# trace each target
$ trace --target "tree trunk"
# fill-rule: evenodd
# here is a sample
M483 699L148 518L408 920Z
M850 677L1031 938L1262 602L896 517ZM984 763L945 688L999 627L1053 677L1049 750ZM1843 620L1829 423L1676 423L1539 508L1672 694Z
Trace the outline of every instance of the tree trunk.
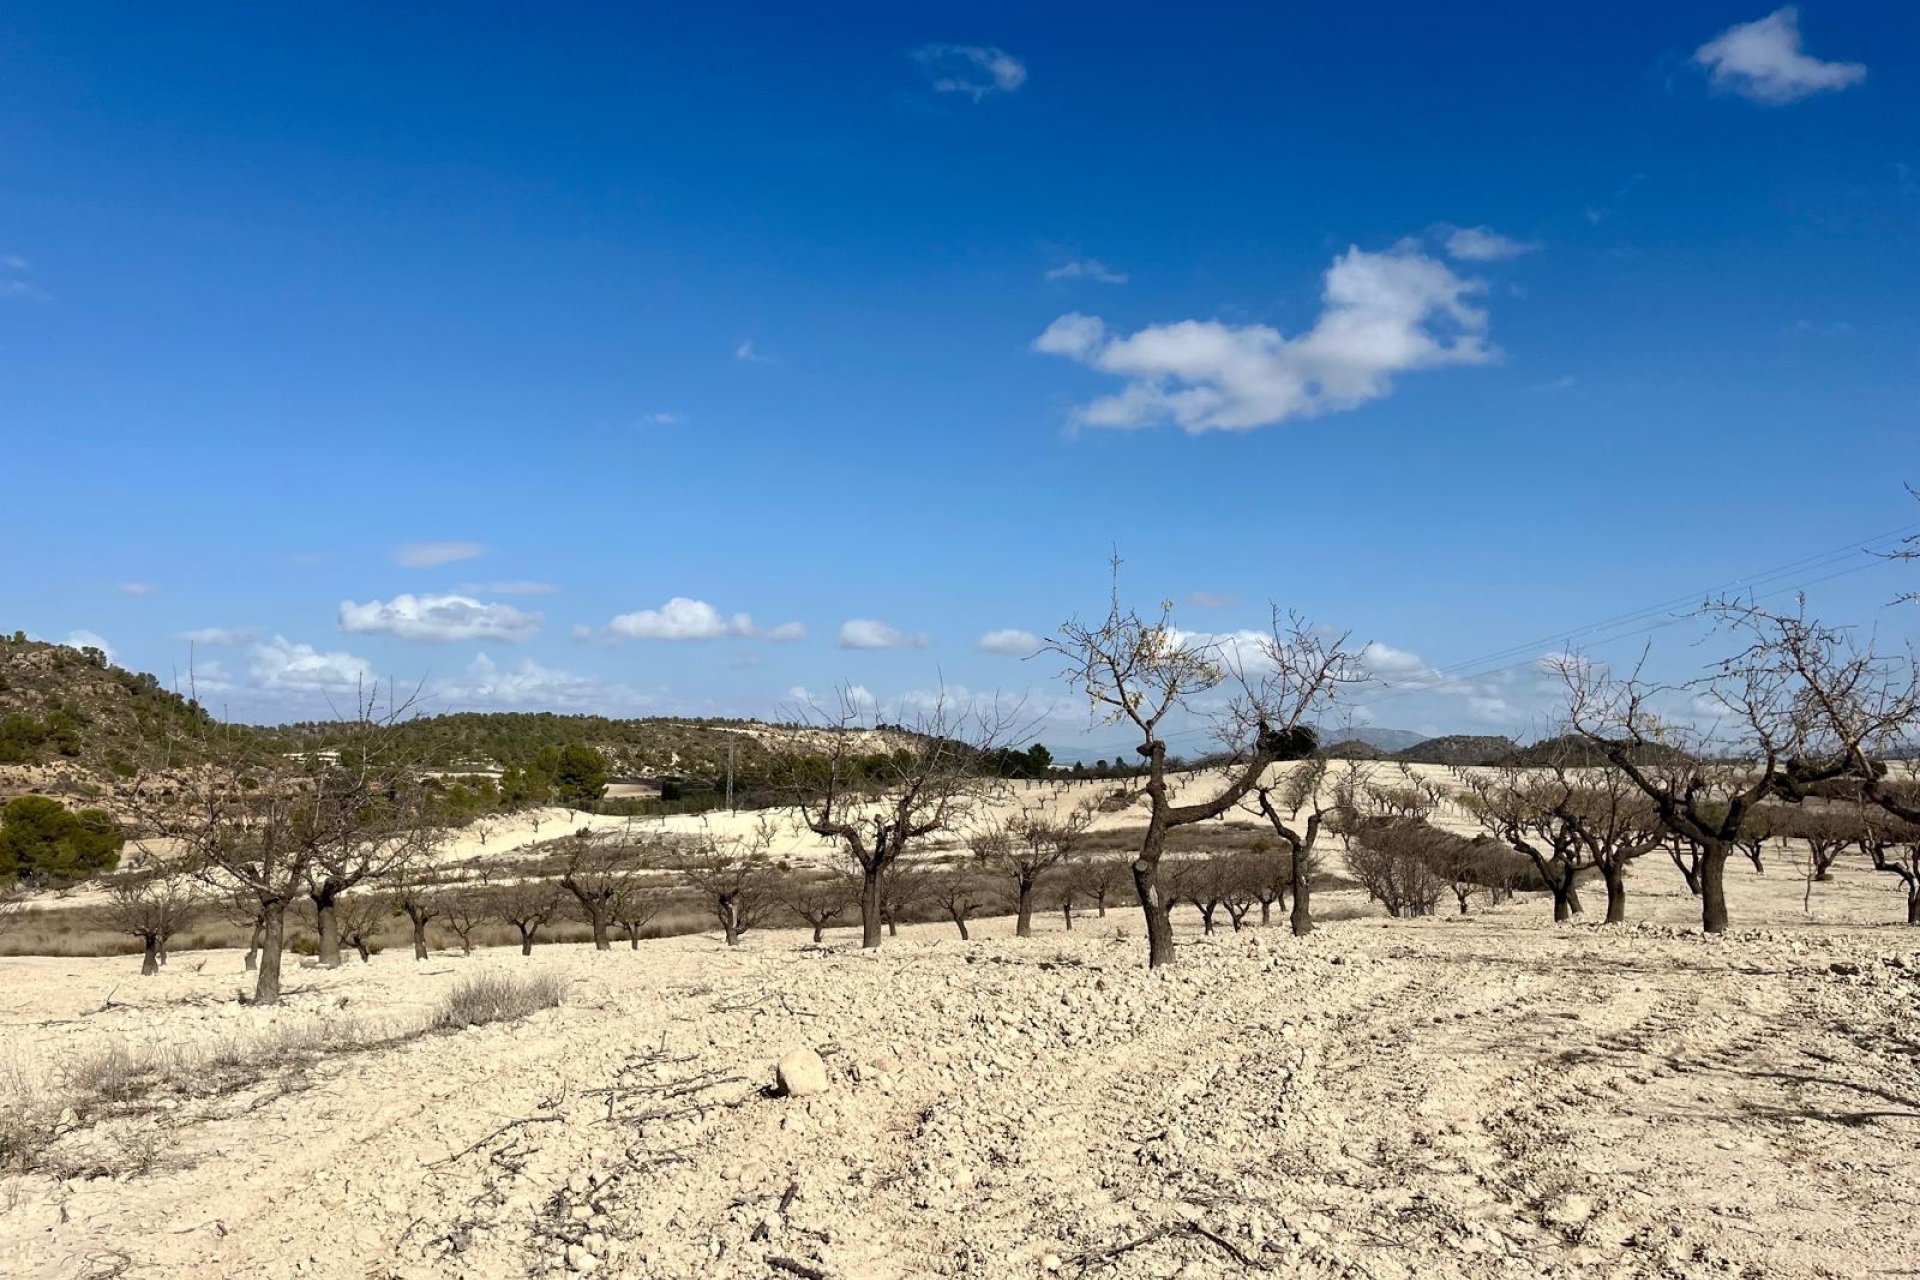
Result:
M1027 938L1031 936L1032 926L1032 908L1033 884L1022 880L1018 885L1015 936L1019 938Z
M1203 934L1207 936L1214 934L1216 906L1196 904L1201 914L1203 923Z
M1260 922L1263 927L1270 923L1270 915L1271 903L1263 900L1260 904Z
M144 938L143 960L141 972L143 976L154 976L159 972L158 951L158 941L154 936L149 935Z
M423 961L429 959L429 953L425 919L416 917L413 921L413 943L414 957L416 961Z
M337 891L323 888L310 895L315 906L317 927L317 960L323 967L336 968L342 963L341 944L336 906Z
M630 940L630 949L638 951L639 936L637 928L629 930Z
M1103 892L1096 900L1096 916L1103 919L1107 913L1105 895Z
M1072 931L1073 925L1073 910L1071 902L1063 902L1062 905L1063 918L1066 931Z
M1603 866L1602 871L1607 891L1607 910L1605 924L1624 924L1626 920L1626 904L1625 867L1617 865Z
M1174 946L1170 920L1170 907L1158 883L1157 864L1140 860L1133 864L1132 871L1136 892L1146 923L1149 947L1149 969L1173 964Z
M1724 886L1724 871L1727 858L1727 849L1703 851L1698 868L1702 906L1703 932L1710 934L1724 934L1728 928L1729 918Z
M284 942L286 903L282 902L271 905L263 915L263 936L253 1004L257 1006L276 1006L280 999L280 981Z
M256 972L264 927L263 918L256 917L249 935L248 949L244 961L244 972Z
M359 957L363 963L370 963L370 950L365 938L357 937L352 941Z
M1909 882L1908 889L1907 914L1907 924L1911 926L1920 927L1920 881Z
M864 871L861 895L862 949L879 948L882 940L882 924L879 870Z
M961 941L969 941L970 937L966 918L964 914L957 912L949 913L957 927Z
M1291 883L1292 903L1290 919L1291 932L1294 937L1305 937L1313 931L1310 902L1311 889L1307 854L1305 850L1295 849L1290 876Z
M521 955L530 957L533 946L535 931L520 927L519 931L521 939Z
M1831 879L1830 869L1835 859L1836 853L1832 851L1824 851L1816 849L1813 853L1814 880L1819 881L1827 881Z
M595 949L599 951L609 951L611 946L608 922L603 912L595 910L590 913L590 921Z
M819 944L823 942L824 934L824 923L814 923L812 931L812 939L815 944Z
M1691 894L1697 897L1702 896L1701 872L1700 868L1701 856L1697 853L1690 858L1685 858L1679 851L1669 849L1670 856L1675 865L1681 872Z

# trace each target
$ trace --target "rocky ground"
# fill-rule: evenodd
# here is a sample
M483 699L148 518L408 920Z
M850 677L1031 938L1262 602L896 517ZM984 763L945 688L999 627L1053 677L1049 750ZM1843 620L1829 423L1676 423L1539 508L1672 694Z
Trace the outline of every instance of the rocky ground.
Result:
M819 949L791 932L754 934L736 951L693 937L600 954L577 946L414 961L392 952L338 971L296 970L282 1010L243 1009L236 955L178 954L161 978L141 981L129 959L0 959L0 1010L16 1091L59 1090L113 1051L143 1063L191 1046L241 1048L180 1062L231 1062L278 1029L353 1045L249 1079L209 1067L60 1138L56 1171L0 1179L0 1250L8 1276L498 1277L589 1273L641 1277L1212 1277L1263 1271L1297 1276L1852 1276L1912 1274L1920 1245L1920 937L1900 926L1893 887L1855 867L1817 892L1809 919L1791 872L1735 875L1733 909L1744 930L1717 940L1686 931L1694 909L1669 868L1648 864L1637 876L1633 926L1552 926L1539 899L1456 920L1338 919L1301 943L1276 926L1202 939L1187 912L1178 966L1148 974L1130 912L1017 941L995 920L971 944L926 925L863 955L843 931ZM452 985L477 972L564 974L564 1007L464 1032L410 1035ZM825 1059L826 1090L804 1098L775 1096L775 1062L801 1048ZM1361 910L1349 895L1325 895L1329 915Z

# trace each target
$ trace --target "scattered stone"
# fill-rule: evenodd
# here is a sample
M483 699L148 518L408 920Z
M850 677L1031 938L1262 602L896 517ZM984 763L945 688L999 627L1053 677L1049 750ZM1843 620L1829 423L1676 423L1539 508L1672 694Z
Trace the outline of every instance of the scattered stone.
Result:
M830 1085L825 1062L814 1050L802 1048L791 1052L779 1060L776 1070L777 1085L783 1094L790 1097L805 1097L826 1092Z

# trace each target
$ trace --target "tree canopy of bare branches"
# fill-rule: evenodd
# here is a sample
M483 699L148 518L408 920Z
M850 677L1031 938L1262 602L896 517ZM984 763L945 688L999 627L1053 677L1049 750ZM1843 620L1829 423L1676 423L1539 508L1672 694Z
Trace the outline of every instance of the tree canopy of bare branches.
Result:
M996 705L962 709L942 695L906 729L913 745L876 753L867 732L873 716L869 706L844 694L837 714L805 709L828 741L823 754L795 747L785 762L790 800L809 831L838 843L861 877L862 946L870 949L882 943L883 884L891 869L919 842L937 833L962 828L982 799L1006 785L986 769L987 754L1010 742L1018 726L1013 713Z
M1136 750L1147 766L1143 790L1149 802L1149 820L1132 868L1136 891L1146 922L1150 968L1174 962L1169 897L1159 880L1159 868L1170 830L1217 817L1252 792L1270 765L1294 748L1302 730L1327 708L1341 688L1363 678L1356 655L1346 649L1346 636L1331 637L1275 609L1270 632L1250 655L1183 633L1173 625L1169 602L1151 617L1121 604L1116 559L1114 588L1106 616L1092 623L1070 619L1046 648L1066 662L1068 683L1086 697L1098 723L1129 726L1141 739ZM1207 789L1202 799L1176 804L1169 766L1168 719L1189 711L1224 687L1231 691L1216 717L1215 732L1224 750L1224 777L1189 782Z

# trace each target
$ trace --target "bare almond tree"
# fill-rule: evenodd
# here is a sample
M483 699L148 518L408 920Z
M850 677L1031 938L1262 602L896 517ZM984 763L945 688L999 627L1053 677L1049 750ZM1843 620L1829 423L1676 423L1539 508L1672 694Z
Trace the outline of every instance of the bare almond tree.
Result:
M1906 924L1920 928L1920 825L1886 812L1866 809L1859 840L1874 870L1896 876L1904 886L1906 901Z
M279 1003L287 910L303 895L313 900L337 963L338 938L332 905L348 880L357 883L398 865L430 844L418 775L388 730L411 713L412 701L392 701L383 710L375 696L358 700L353 718L342 724L339 750L307 757L293 770L260 760L250 740L237 732L214 735L207 760L176 771L166 753L133 789L133 806L149 829L178 843L192 872L220 893L241 893L256 902L262 927L253 1003L264 1007Z
M1794 614L1774 613L1741 601L1718 601L1707 608L1741 647L1699 679L1678 686L1647 683L1636 673L1616 679L1602 666L1573 660L1562 662L1572 729L1595 746L1651 801L1662 826L1696 850L1703 931L1723 934L1730 924L1723 876L1727 861L1751 829L1752 811L1771 796L1799 802L1836 779L1857 778L1867 798L1876 802L1889 792L1878 781L1886 753L1913 729L1920 693L1911 668L1854 645L1849 634ZM1662 701L1683 699L1713 714L1707 723L1659 714Z
M1312 931L1311 899L1313 874L1318 864L1316 845L1325 820L1339 808L1343 792L1328 784L1328 761L1318 755L1264 776L1254 789L1253 809L1264 817L1284 845L1287 876L1286 892L1291 895L1290 926L1293 937L1304 937ZM1267 922L1270 900L1262 899L1262 924Z
M645 860L637 846L583 829L561 842L557 886L571 898L580 919L589 925L596 951L611 950L610 929L614 922L614 908L641 876Z
M609 913L610 918L626 935L632 949L637 951L642 931L658 914L664 904L662 896L655 888L636 878L625 884L611 905Z
M1094 815L1094 804L1085 801L1058 815L1043 805L1029 805L1011 817L991 821L970 835L968 844L977 860L1006 877L1013 892L1016 912L1015 937L1031 937L1034 894L1042 879L1073 858Z
M960 938L965 941L970 939L969 922L974 915L989 908L996 898L994 887L976 864L962 862L933 876L929 880L927 895L957 928Z
M707 837L684 865L682 875L707 906L721 929L727 946L737 946L745 933L759 923L774 900L773 889L776 869L769 854L778 834L772 822L764 814L750 833L718 839Z
M1129 726L1141 738L1136 750L1146 764L1143 791L1149 801L1149 819L1131 870L1147 929L1150 968L1170 964L1175 959L1169 897L1158 879L1169 831L1217 817L1249 796L1271 764L1295 750L1313 714L1325 708L1340 687L1363 678L1355 656L1345 648L1346 636L1331 637L1275 609L1271 637L1248 655L1182 632L1173 625L1170 601L1166 603L1150 618L1120 603L1117 558L1108 615L1092 624L1070 619L1046 648L1066 661L1068 682L1087 698L1098 723ZM1168 740L1168 718L1185 713L1224 686L1231 686L1228 704L1216 718L1215 734L1224 749L1225 767L1217 774L1195 773L1179 781L1202 798L1176 804Z
M450 905L451 891L433 881L419 867L409 867L395 877L392 898L395 909L410 921L414 960L425 962L429 957L428 923L446 915Z
M473 950L473 936L486 922L494 918L487 882L483 873L472 879L444 886L439 895L439 912L443 925L459 939L463 955L471 955Z
M784 873L777 892L778 899L790 913L811 929L813 943L818 944L823 941L826 928L857 905L860 898L860 882L844 872L834 871L821 874L789 871Z
M987 769L987 756L1014 736L1016 715L996 705L962 710L942 694L905 729L881 734L872 725L871 706L844 694L837 714L826 715L811 707L803 710L825 750L814 752L806 741L789 748L785 760L792 803L809 831L837 843L861 876L862 948L881 945L884 883L890 871L912 849L934 834L963 828L982 799L1005 785Z
M385 895L364 890L340 896L333 901L341 944L352 947L363 963L369 963L374 945L385 922L395 914L395 906Z
M196 917L202 906L193 883L185 875L161 870L117 876L108 886L106 900L97 913L102 926L138 939L142 942L142 976L155 976L159 971L169 940Z
M530 956L539 931L560 909L561 890L555 882L543 879L525 879L495 886L491 893L495 916L514 928L520 938L522 956Z

